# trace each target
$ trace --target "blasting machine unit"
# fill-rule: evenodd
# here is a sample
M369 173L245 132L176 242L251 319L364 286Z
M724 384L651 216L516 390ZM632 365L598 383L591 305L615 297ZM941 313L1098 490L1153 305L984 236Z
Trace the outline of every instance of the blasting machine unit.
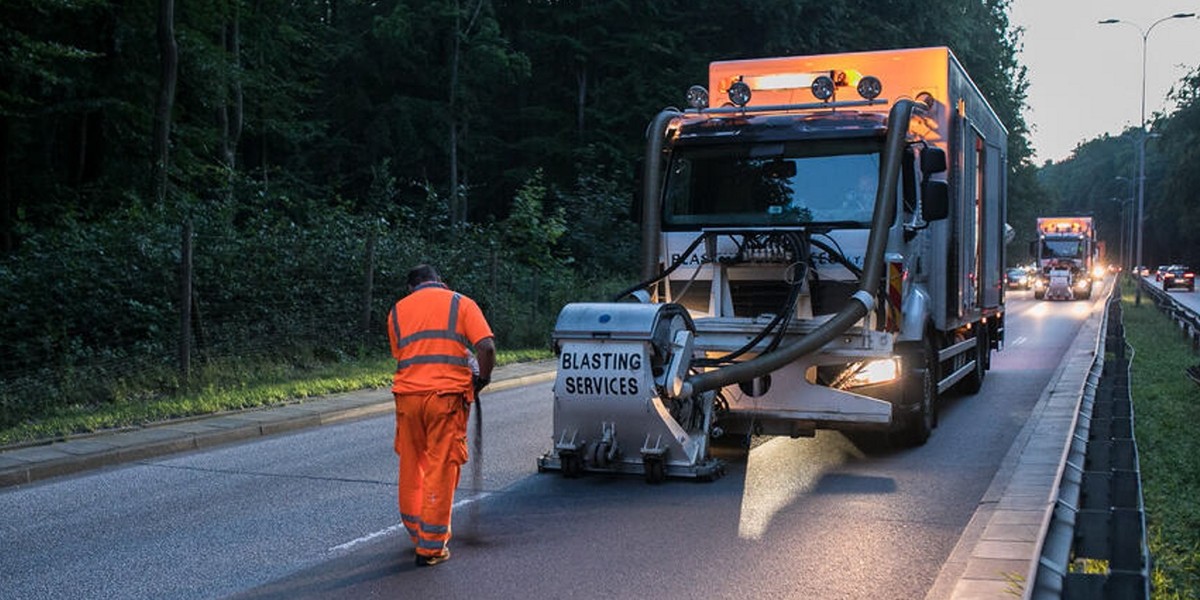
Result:
M1000 349L1004 331L1003 283L1007 131L948 48L926 48L711 63L708 89L696 85L688 92L689 110L664 109L651 123L645 153L641 210L643 280L611 303L569 304L560 314L553 337L560 361L555 387L553 448L539 459L539 467L574 476L586 471L642 473L653 483L667 476L711 478L721 466L709 453L709 440L725 435L813 436L817 429L863 430L894 443L921 445L935 426L938 396L955 386L972 393L980 387L993 349Z

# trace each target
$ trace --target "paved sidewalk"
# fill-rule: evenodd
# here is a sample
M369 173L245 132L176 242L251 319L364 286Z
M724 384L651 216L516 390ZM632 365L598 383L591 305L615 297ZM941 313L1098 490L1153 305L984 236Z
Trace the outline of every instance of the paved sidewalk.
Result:
M45 479L178 452L205 448L266 435L390 413L394 408L389 390L381 388L326 396L285 405L176 420L142 427L75 436L64 441L0 450L0 488L31 483ZM553 360L505 365L493 370L492 382L485 393L551 380L555 373L556 364Z

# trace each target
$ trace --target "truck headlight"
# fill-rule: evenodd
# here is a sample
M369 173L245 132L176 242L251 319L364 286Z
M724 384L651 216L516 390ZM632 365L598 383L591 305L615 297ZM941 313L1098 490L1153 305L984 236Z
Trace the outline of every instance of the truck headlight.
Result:
M897 379L900 375L900 369L899 360L894 358L873 360L861 363L856 371L846 382L846 387L857 387L885 383Z
M1090 279L1082 277L1077 280L1076 285L1077 289L1084 289L1090 285Z

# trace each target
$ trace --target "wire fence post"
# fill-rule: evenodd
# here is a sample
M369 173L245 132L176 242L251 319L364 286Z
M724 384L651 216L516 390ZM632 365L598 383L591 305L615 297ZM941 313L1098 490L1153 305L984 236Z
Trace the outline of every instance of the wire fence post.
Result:
M193 236L192 223L189 219L183 222L181 247L180 282L180 327L179 350L179 364L181 380L186 384L190 379L190 349L192 312L192 240Z
M374 272L375 258L377 239L377 232L376 228L372 227L368 234L366 246L365 283L364 288L363 309L361 327L363 334L370 334L372 330L372 305Z

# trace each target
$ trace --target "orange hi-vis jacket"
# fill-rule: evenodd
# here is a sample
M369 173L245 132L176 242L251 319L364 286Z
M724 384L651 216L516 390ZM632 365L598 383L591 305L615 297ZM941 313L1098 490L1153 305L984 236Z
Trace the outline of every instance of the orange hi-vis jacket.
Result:
M433 392L470 394L472 390L472 372L469 361L469 346L494 335L476 302L467 297L450 290L442 283L428 282L419 286L395 304L388 318L388 332L393 356L398 360L391 391L398 394L412 394Z

